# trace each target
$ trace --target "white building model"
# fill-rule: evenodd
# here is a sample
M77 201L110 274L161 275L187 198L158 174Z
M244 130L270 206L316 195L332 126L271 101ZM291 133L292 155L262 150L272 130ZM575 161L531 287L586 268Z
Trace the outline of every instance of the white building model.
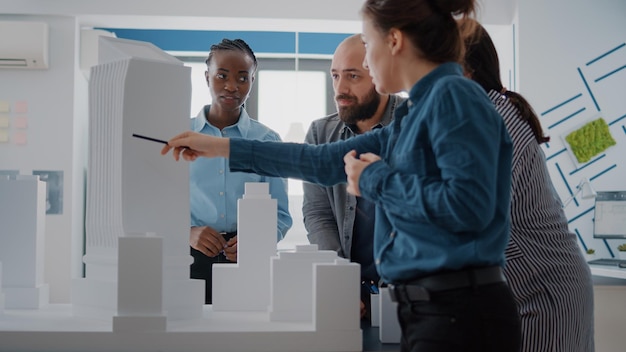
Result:
M204 282L189 278L189 209L188 164L159 155L160 144L132 137L137 134L163 139L189 128L190 71L179 61L147 43L103 37L100 41L100 64L92 69L90 85L90 141L86 230L86 278L74 280L71 305L52 305L28 310L0 308L0 351L227 351L362 351L362 335L359 322L360 266L340 258L332 251L318 251L315 245L298 246L294 251L277 253L275 240L277 209L276 200L270 198L268 184L246 183L246 192L238 204L238 263L213 266L213 305L204 305Z
M72 300L75 315L90 317L109 317L115 315L117 309L118 239L127 236L144 236L149 233L163 238L163 313L170 319L200 317L203 293L200 282L189 279L189 266L192 260L188 252L189 202L188 167L163 159L159 152L161 145L132 136L136 134L164 139L173 133L189 128L189 102L191 94L190 69L174 58L148 43L105 37L100 37L99 64L91 69L89 90L90 110L86 218L86 254L83 260L86 266L86 278L73 281Z
M7 176L0 176L0 269L4 268L4 274L0 271L0 312L3 308L10 309L37 309L49 303L49 286L44 283L45 213L46 192L45 183L39 180L39 176L27 175L19 175L11 179Z

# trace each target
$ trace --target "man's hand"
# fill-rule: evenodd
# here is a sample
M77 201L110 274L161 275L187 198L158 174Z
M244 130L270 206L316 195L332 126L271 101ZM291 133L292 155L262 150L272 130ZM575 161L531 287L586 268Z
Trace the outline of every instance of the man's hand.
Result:
M224 254L229 261L233 262L237 262L237 236L233 236L226 244L226 246L224 249Z
M361 319L365 317L366 313L367 313L365 305L363 301L360 301L360 317Z
M218 232L212 228L207 226L202 226L200 227L191 227L190 232L190 246L195 249L210 257L215 257L226 248L227 244L221 233Z

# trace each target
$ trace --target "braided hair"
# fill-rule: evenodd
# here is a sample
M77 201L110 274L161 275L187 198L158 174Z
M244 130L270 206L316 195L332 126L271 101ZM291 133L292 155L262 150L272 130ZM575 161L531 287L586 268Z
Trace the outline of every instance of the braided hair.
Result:
M224 38L220 43L211 45L209 54L205 62L208 67L213 56L214 52L222 50L238 50L248 55L252 58L254 65L254 71L256 71L258 65L256 57L253 51L245 41L241 39L236 39L232 40Z

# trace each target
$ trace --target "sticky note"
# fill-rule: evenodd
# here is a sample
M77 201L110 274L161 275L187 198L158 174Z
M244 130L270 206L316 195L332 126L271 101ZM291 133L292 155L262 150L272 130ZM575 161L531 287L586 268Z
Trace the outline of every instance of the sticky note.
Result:
M0 100L0 112L9 112L10 110L10 105L8 101L4 101Z
M27 136L25 132L16 132L13 137L14 143L17 145L23 145L27 144Z
M26 129L28 126L28 118L25 116L18 116L17 118L16 116L14 123L14 127L20 129Z
M4 129L0 129L0 143L8 142L9 138L9 135L8 130Z
M18 113L24 113L28 112L28 103L25 101L16 101L15 104L15 112Z
M7 115L0 115L0 128L5 128L9 127L9 116Z

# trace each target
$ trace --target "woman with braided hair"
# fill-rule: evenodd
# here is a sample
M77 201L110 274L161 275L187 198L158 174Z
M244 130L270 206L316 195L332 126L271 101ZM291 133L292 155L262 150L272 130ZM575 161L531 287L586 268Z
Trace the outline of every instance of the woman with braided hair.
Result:
M190 164L190 200L191 220L190 239L191 253L194 258L191 268L191 278L201 279L205 280L205 304L212 304L212 264L216 262L225 263L237 262L237 200L243 197L245 182L269 182L270 194L278 201L278 214L277 241L282 239L293 223L288 208L287 183L285 179L240 172L230 172L225 158L199 160ZM191 130L205 135L231 137L269 141L281 141L278 134L256 120L250 118L243 105L248 97L255 78L257 67L256 57L246 42L240 39L223 39L220 43L212 45L206 62L207 68L205 76L212 99L212 104L204 106L195 118L191 118Z

